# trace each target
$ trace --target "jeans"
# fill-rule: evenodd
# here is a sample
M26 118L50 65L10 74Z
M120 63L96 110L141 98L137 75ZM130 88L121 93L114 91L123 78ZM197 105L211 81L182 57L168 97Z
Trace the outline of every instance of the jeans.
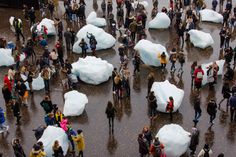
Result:
M49 91L49 80L44 79L45 90L48 91Z
M195 119L193 120L197 121L198 121L198 120L201 116L201 112L203 111L199 110L195 110Z

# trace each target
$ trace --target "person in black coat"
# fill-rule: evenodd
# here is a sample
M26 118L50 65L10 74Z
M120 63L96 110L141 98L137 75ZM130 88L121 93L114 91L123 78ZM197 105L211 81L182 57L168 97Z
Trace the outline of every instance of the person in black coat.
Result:
M137 142L138 140L139 148L140 157L142 157L146 156L149 152L147 145L147 143L146 139L145 139L143 134L139 134L138 137Z
M2 89L3 99L4 97L6 107L8 104L9 106L9 104L11 100L11 92L8 87L6 83L5 83Z
M105 112L109 121L109 130L111 127L113 131L114 128L114 120L115 114L117 111L113 105L111 101L108 101L107 107Z
M18 101L17 102L15 97L13 97L12 102L12 108L14 117L16 117L16 122L17 120L16 125L19 125L20 123L21 116L20 115L20 105Z
M214 124L213 120L215 119L217 110L217 106L215 100L211 99L208 103L207 108L207 112L210 116L210 122L212 126Z
M26 155L20 143L20 140L15 138L12 140L12 146L14 151L15 157L26 157Z
M40 104L43 108L46 114L48 114L52 112L53 108L53 106L49 96L47 94L44 99L44 100L41 101Z
M197 128L193 127L192 130L190 143L189 148L191 151L190 155L194 155L196 150L196 148L199 143L199 130Z
M149 108L150 112L150 119L156 118L156 112L157 106L157 102L154 92L155 91L151 91L148 97Z
M24 97L26 90L27 92L27 87L26 86L23 82L19 81L18 81L15 88L17 92L21 102L19 103L22 103L26 105L26 104L27 103L23 102L23 97Z
M228 112L229 101L230 95L231 97L231 92L230 87L228 82L224 82L221 93L222 93L223 97L223 99L219 102L218 107L220 110L221 104L226 98L227 100L227 105L226 103L227 109Z
M155 74L151 73L149 74L147 80L148 78L148 87L147 98L151 90L151 88L154 82L154 75Z
M199 95L198 97L197 95L194 99L194 103L193 101L194 104L195 116L193 121L195 125L196 126L198 122L202 112L200 104L201 104L200 99Z

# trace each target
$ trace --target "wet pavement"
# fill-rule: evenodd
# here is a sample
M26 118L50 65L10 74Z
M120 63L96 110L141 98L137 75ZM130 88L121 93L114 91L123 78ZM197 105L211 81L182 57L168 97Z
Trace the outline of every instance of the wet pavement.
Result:
M114 135L109 134L108 123L105 113L106 104L108 100L113 101L112 86L112 80L97 86L90 85L80 82L79 91L87 95L89 102L86 107L85 112L81 116L70 118L74 129L81 128L84 132L86 147L84 154L91 157L135 157L139 156L138 149L137 136L145 125L150 125L150 120L147 114L147 103L146 99L147 89L147 76L149 72L155 72L155 81L163 81L160 69L142 65L140 74L135 77L131 76L131 99L127 98L123 99L119 102L114 102L118 112L115 120ZM187 57L184 67L184 73L182 78L178 78L176 75L172 75L167 74L165 78L177 86L185 91L184 99L178 113L175 113L173 122L183 126L184 130L191 131L193 124L194 111L193 109L192 100L195 95L191 88L190 64L196 60L200 63L207 63L222 58L222 53L219 48L219 33L220 25L208 23L201 23L199 26L201 30L211 33L215 42L212 48L201 50L189 44L184 44L184 52ZM197 127L200 129L200 142L197 149L197 153L204 146L205 142L209 143L212 147L214 157L223 152L226 157L234 157L236 152L236 144L235 140L236 136L236 123L231 123L228 115L224 112L218 110L214 126L209 129L209 117L206 111L206 102L210 99L214 97L218 103L222 97L221 93L222 83L221 75L213 91L209 91L208 86L204 87L201 92L201 105L203 112ZM28 154L36 140L32 130L33 129L44 123L44 112L39 103L40 103L44 95L44 91L37 91L29 99L29 108L22 107L22 125L17 127L15 124L15 120L10 109L7 109L7 123L10 125L9 134L4 136L0 136L0 152L3 152L4 157L13 157L13 151L11 147L11 139L18 136L21 140L25 151ZM176 46L175 42L176 37L174 28L169 30L151 30L147 31L147 39L157 43L163 44L169 50ZM11 15L22 17L20 10L4 9L0 7L0 30L1 36L5 36L9 40L15 41L14 34L10 31L8 20ZM51 98L52 102L58 104L59 108L63 111L63 90L60 81L62 77L51 80ZM120 44L117 42L115 47L111 49L98 52L97 55L111 63L118 68L119 65L119 57L117 53L117 46ZM165 124L170 124L169 115L165 114L159 114L151 127L154 134ZM86 16L92 9L93 5L91 0L87 1ZM168 6L168 0L159 2L159 10L164 6ZM7 72L7 68L1 67L0 79ZM78 60L78 55L67 55L73 61ZM101 14L100 4L102 0L98 0L98 8L97 12ZM4 103L1 93L0 98L1 106L5 109ZM50 39L50 44L49 48L53 47L55 39ZM26 23L23 32L29 35ZM43 52L38 47L37 52L38 56ZM60 7L57 15L63 15ZM235 42L234 37L231 44L234 48ZM130 71L134 69L130 61ZM210 7L210 0L207 0L208 8ZM221 106L224 110L225 101ZM150 16L151 6L148 10ZM166 67L170 70L170 64ZM151 5L151 0L148 0L149 4Z

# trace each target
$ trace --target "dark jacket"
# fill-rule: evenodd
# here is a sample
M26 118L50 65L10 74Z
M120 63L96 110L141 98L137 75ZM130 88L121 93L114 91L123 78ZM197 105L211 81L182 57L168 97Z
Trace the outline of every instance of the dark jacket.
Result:
M49 100L44 100L42 101L41 101L40 105L41 105L46 113L47 114L51 112L52 112L53 108L52 102Z
M26 156L22 147L20 144L16 144L12 142L12 146L14 151L15 157L26 157Z
M216 114L217 110L216 111L217 107L217 106L215 102L214 101L210 101L207 106L207 112L209 115L213 115Z
M146 143L144 139L139 137L138 139L139 147L139 153L142 154L148 154L149 151Z
M17 102L16 101L14 105L12 105L12 108L14 116L19 116L20 114L20 104Z
M189 147L191 150L196 150L196 148L199 143L199 130L195 130L197 131L194 131L194 133L192 133Z
M231 96L229 101L230 107L236 108L236 96Z
M9 88L6 87L5 89L3 86L2 90L3 98L7 101L11 100L11 90L10 92Z
M54 157L64 157L62 147L61 146L57 147L59 148L53 149L54 153Z
M150 94L148 98L149 106L151 109L156 109L157 107L157 101L155 96L151 94Z
M105 112L107 116L107 118L114 118L115 116L116 111L117 112L115 108L113 107L111 108L106 108L106 111Z

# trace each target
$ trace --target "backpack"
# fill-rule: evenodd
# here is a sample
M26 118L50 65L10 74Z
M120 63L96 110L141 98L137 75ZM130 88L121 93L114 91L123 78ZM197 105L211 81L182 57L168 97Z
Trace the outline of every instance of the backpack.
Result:
M155 156L157 157L161 156L162 152L161 147L159 144L158 146L154 146L155 150Z
M204 148L204 156L202 157L210 157L209 154L209 150L205 150Z
M203 77L203 76L202 72L198 72L196 77L198 78L196 79L202 79Z

